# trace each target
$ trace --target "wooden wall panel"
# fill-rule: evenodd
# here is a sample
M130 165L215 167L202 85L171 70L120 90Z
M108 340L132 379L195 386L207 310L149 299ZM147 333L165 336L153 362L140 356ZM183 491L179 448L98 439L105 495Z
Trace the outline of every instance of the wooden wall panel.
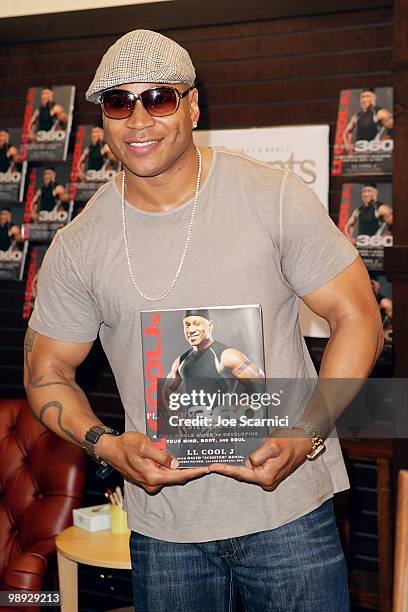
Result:
M327 123L332 127L330 138L332 143L340 89L392 84L393 11L373 0L371 9L330 12L305 16L233 23L215 23L211 25L162 30L189 49L197 68L202 113L199 128L223 128L312 123ZM21 126L26 89L30 86L47 84L74 84L77 89L75 108L75 122L99 122L100 108L84 101L84 94L103 51L124 31L115 28L120 19L109 25L100 18L100 32L95 25L92 35L75 35L75 26L67 15L67 36L31 41L13 42L10 33L7 38L10 42L0 46L0 127ZM21 348L26 327L21 314L24 284L0 283L0 394L4 397L23 396ZM97 344L79 373L79 381L84 387L96 412L106 424L119 428L123 426L121 403L105 357ZM338 179L331 182L330 208L333 219L337 218L341 184ZM90 471L86 503L101 502L100 483L95 483ZM88 585L94 597L98 593ZM78 21L77 31L81 32L82 26Z

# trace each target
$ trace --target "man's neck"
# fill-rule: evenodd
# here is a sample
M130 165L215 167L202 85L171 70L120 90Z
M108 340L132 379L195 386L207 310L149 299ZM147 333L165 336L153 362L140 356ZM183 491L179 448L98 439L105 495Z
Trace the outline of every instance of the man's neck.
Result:
M140 177L126 170L126 200L135 207L150 212L166 212L174 209L193 198L195 193L198 169L198 160L194 146L186 155L181 157L167 170L158 176L150 177ZM210 167L212 154L209 148L200 149L202 160L201 186L204 181ZM117 185L121 190L122 175L117 176Z

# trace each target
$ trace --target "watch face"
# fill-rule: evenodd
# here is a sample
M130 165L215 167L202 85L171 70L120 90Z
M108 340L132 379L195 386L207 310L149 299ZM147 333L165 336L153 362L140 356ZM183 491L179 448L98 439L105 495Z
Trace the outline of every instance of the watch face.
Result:
M101 434L105 432L105 430L101 427L97 426L93 426L86 434L85 436L85 440L93 444L95 444L98 440Z

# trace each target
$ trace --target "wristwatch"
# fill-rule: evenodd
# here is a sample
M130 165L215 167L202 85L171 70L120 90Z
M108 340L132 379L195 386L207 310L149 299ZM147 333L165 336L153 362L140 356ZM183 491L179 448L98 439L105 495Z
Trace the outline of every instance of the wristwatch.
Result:
M107 463L96 454L95 450L95 446L98 441L102 435L107 434L117 436L121 435L119 431L103 426L93 426L86 432L83 447L90 457L95 461L103 465L103 466L107 466Z
M294 429L302 430L307 436L311 438L312 442L312 446L311 451L307 454L307 458L310 462L314 460L323 453L325 452L326 448L323 438L321 438L318 432L314 430L311 424L305 421L299 421L291 428Z

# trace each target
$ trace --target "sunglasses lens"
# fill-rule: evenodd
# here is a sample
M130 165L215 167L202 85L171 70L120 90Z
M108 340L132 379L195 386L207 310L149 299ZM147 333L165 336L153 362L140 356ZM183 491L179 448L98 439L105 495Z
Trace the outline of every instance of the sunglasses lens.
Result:
M117 119L121 119L129 117L133 111L135 103L135 99L130 92L117 90L113 90L105 93L102 100L104 112L110 118Z
M166 87L161 87L145 91L141 94L141 98L146 111L153 116L164 116L172 114L177 110L178 102L178 95L174 89Z

